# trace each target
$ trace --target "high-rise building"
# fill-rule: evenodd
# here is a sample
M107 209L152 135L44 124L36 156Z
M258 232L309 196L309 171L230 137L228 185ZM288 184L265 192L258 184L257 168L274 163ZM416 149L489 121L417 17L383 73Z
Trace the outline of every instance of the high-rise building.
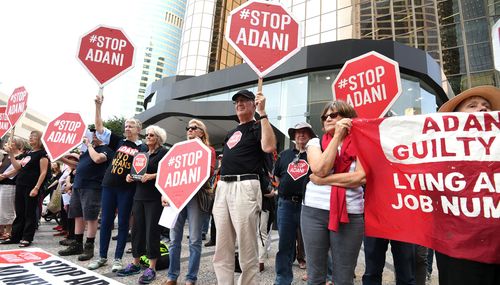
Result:
M143 11L143 21L146 25L147 29L150 33L147 40L147 46L144 52L144 59L142 65L142 70L139 89L137 98L136 113L140 113L144 110L143 105L144 97L147 85L161 78L176 75L182 32L186 7L186 0L171 0L167 1L159 0L149 0L144 2Z
M304 46L346 39L392 40L427 51L439 64L444 73L442 86L449 95L474 86L486 84L500 86L500 77L493 67L491 39L491 28L500 16L500 0L322 0L280 0L294 15L301 23L303 33L301 37ZM213 26L208 26L209 20L203 20L200 29L212 32L209 52L203 54L201 49L194 50L184 37L181 54L183 66L179 66L178 74L189 75L198 75L241 64L243 61L229 45L223 36L228 13L247 0L187 0L201 7L205 7L203 3L215 3L212 12L206 11L207 15L212 13ZM196 60L191 56L209 60L197 61L194 65L187 64ZM189 71L195 65L196 70Z

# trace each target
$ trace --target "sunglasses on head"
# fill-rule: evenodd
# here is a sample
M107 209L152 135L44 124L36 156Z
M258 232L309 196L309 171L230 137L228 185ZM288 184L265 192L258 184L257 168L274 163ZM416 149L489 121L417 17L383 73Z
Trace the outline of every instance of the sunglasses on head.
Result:
M321 116L322 121L326 121L328 117L332 119L334 119L338 117L339 115L339 113L337 112L332 112L332 113Z
M199 128L196 126L188 126L187 128L186 126L186 131L192 130L193 131L197 130Z

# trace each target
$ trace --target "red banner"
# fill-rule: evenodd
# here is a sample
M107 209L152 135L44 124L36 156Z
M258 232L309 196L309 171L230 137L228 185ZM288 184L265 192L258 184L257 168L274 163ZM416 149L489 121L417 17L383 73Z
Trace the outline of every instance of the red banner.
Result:
M396 117L381 119L357 119L353 121L352 136L367 175L365 197L365 234L370 236L398 240L423 245L453 257L488 263L500 263L500 111L487 113L444 113L405 117Z

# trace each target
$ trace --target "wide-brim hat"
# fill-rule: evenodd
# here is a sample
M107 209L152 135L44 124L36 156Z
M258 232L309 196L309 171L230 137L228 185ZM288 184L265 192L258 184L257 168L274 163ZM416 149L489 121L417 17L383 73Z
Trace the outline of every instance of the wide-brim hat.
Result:
M293 128L289 128L288 131L289 136L291 140L294 140L296 131L300 129L306 129L309 131L311 138L316 137L316 135L313 130L311 125L305 122L299 122L301 123L297 123Z
M438 112L454 112L458 105L468 98L477 96L482 97L488 101L491 105L492 111L496 111L500 110L500 89L493 86L477 86L464 91L451 99L445 103L439 108Z
M242 96L247 98L251 100L255 100L255 94L252 92L248 90L241 90L232 96L232 101L235 101L238 97Z

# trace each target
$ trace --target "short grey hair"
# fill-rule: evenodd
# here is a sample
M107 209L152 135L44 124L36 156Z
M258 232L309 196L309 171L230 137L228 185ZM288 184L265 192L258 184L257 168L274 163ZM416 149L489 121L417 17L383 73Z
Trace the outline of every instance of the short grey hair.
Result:
M147 127L145 131L146 131L147 134L150 130L151 131L157 136L159 144L162 145L166 142L167 138L167 134L165 130L162 128L156 125L151 125Z
M142 128L142 124L141 121L135 118L129 118L125 120L125 124L129 122L130 123L136 126L136 127L138 131L139 132L140 132Z

